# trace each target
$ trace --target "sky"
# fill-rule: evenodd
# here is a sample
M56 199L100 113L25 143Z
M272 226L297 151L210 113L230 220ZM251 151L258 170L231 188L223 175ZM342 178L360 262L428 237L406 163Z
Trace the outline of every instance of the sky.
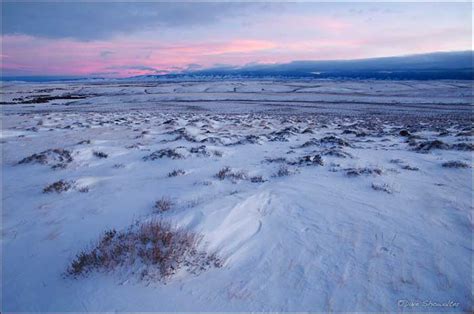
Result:
M319 60L354 59L415 54L439 51L472 50L472 8L470 2L458 3L339 3L260 3L239 3L219 2L203 3L177 2L173 3L153 2L2 2L1 68L3 76L77 76L122 77L151 74L176 73L225 65L239 66L263 63L283 63L299 60Z

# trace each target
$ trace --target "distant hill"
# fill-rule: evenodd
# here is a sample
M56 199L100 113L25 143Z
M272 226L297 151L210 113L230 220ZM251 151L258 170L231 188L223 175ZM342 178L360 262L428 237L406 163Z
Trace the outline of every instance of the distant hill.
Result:
M206 80L231 78L259 79L268 78L319 79L376 79L399 80L426 80L447 79L474 80L473 57L473 51L458 51L456 52L441 52L403 56L348 60L306 61L297 61L281 64L255 64L238 67L234 66L222 66L205 69L168 74L154 75L144 75L121 79L102 78L98 77L48 76L34 76L2 77L1 81L27 81L31 82L74 81L81 81L96 82L114 80L141 81L164 80Z
M309 61L295 61L283 64L265 64L249 65L241 67L225 66L193 71L188 71L177 74L139 76L134 78L143 79L173 78L226 77L259 78L272 77L317 78L388 79L417 79L421 80L432 79L473 79L473 51L461 51L457 52L442 52L404 56L349 60Z

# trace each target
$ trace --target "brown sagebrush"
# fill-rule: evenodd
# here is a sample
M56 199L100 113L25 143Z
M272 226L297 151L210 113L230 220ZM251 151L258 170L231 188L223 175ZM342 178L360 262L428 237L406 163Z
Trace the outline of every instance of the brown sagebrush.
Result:
M222 261L215 252L210 254L198 248L203 237L195 233L182 229L172 227L169 223L158 220L133 225L125 231L119 232L111 230L105 232L94 247L88 250L81 251L71 263L65 274L76 278L94 271L111 271L118 267L132 266L137 262L144 267L140 275L142 279L149 277L156 279L165 279L176 273L179 269L183 268L189 272L197 274L211 267L222 267Z

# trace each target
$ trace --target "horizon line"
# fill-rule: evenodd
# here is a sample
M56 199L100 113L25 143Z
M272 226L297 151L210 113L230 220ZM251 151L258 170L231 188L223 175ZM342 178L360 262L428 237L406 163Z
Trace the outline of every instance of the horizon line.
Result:
M177 75L192 75L196 73L215 70L243 70L247 67L262 66L271 66L288 65L299 62L318 62L322 63L327 62L344 62L374 60L397 58L405 58L428 55L443 54L469 53L474 54L474 49L468 50L435 51L423 53L417 53L371 57L367 58L339 59L297 59L286 62L279 63L252 62L243 65L223 64L216 64L208 67L191 70L187 69L176 71L172 71L164 73L157 73L140 75L122 76L104 76L91 74L85 75L68 74L62 75L35 74L31 75L4 75L2 70L0 72L0 77L9 79L16 78L40 78L51 79L55 78L67 80L94 79L124 79L138 77L163 77ZM471 63L471 68L474 68L474 63Z

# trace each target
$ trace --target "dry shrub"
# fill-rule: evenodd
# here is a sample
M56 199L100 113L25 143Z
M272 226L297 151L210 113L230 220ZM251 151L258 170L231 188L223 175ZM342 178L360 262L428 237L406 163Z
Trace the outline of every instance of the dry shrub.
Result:
M100 151L93 151L93 155L98 158L107 158L108 156L109 155L105 153Z
M324 164L323 160L319 154L315 154L317 155L308 155L300 157L299 157L297 161L288 163L291 165L297 165L316 166L320 166L324 165Z
M71 151L63 149L48 149L48 150L38 153L32 155L22 159L17 163L19 164L36 163L45 165L47 164L52 165L52 169L65 168L67 164L72 163L73 159Z
M363 168L349 168L345 169L346 171L346 175L350 177L353 177L363 175L380 175L382 174L382 170L378 168L371 168L365 167Z
M470 165L464 162L460 161L447 161L449 162L444 162L442 165L442 167L449 168L469 168L470 166Z
M64 192L69 190L73 187L74 183L73 181L67 182L69 181L60 180L58 181L53 183L49 185L43 189L43 193L50 193L54 192L59 193Z
M395 164L404 164L404 161L400 159L392 159L388 162Z
M190 148L189 151L192 155L193 154L203 157L208 157L211 155L209 151L207 149L205 145L200 145L202 146L194 147Z
M399 165L402 169L412 171L418 171L419 169L419 168L405 164L405 162L403 160L399 159L392 159L388 162Z
M215 177L221 180L224 180L229 172L231 172L231 171L230 167L227 166L219 170L217 174L216 173Z
M248 177L246 172L244 171L232 171L230 167L227 166L218 171L218 173L214 176L220 180L229 179L233 181L240 180L246 180Z
M178 152L176 147L173 149L167 148L163 149L161 149L152 153L151 154L144 157L143 158L144 161L152 161L161 158L165 158L165 157L173 159L181 159L185 158L185 156Z
M174 205L173 201L168 197L162 197L161 199L155 202L155 207L154 205L155 210L161 213L162 212L164 212L170 210Z
M223 155L223 153L221 151L217 150L213 150L212 152L214 156L218 157L222 157Z
M392 194L393 192L393 190L391 186L386 183L372 183L372 189L373 189L377 191L382 191L388 193L388 194Z
M273 158L267 157L266 159L265 157L265 162L272 163L283 163L287 162L286 158L282 157Z
M87 193L89 192L89 188L88 186L85 186L78 188L78 191L81 193Z
M291 173L288 167L284 165L281 165L278 170L274 175L274 177L280 177L289 176Z
M452 145L451 144L451 148L455 150L466 151L473 151L474 149L474 144L472 143L456 143Z
M176 169L172 171L173 172L168 173L168 177L174 177L178 176L185 175L185 171L181 169Z
M351 145L345 140L341 138L331 135L332 136L327 136L320 139L320 143L323 144L330 144L340 146L345 146L350 147Z
M261 183L265 182L265 181L261 175L257 176L254 176L250 178L250 181L253 183Z
M222 261L215 253L211 254L199 249L202 237L197 234L182 229L174 228L168 223L157 220L131 226L125 231L119 232L112 230L106 231L96 245L91 249L79 252L65 273L74 277L87 274L93 271L110 271L120 267L137 265L141 267L140 278L163 279L168 278L183 268L190 273L197 274L211 267L222 267Z
M415 149L416 151L423 152L427 152L433 149L449 149L449 145L439 140L434 140L432 141L426 141L419 143Z

